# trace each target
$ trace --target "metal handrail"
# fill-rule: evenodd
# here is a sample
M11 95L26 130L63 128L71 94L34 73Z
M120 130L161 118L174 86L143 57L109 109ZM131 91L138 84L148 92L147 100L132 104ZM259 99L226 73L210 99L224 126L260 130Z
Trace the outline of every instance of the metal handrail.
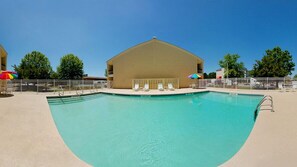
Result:
M254 117L254 119L256 119L259 111L259 107L260 109L261 110L270 110L271 112L275 112L274 109L273 100L272 96L268 95L265 95L262 99L257 106L255 110ZM261 109L262 106L264 106L264 105L262 105L266 100L270 101L270 105L266 105L265 106L269 106L272 108L270 109Z
M258 105L257 108L262 106L263 103L267 100L268 100L272 103L269 105L267 106L271 106L271 109L269 109L273 112L274 112L273 105L273 100L272 96L268 95L265 95L261 101Z
M59 90L58 94L59 96L64 95L64 90L62 86L60 84L59 86ZM62 94L61 92L62 90Z
M83 94L83 89L79 86L76 91L76 95L79 96ZM77 91L82 91L80 92Z

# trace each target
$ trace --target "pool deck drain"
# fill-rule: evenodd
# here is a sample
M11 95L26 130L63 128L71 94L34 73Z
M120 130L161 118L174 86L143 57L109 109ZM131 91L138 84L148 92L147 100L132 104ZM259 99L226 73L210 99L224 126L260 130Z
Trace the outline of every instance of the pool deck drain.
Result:
M16 93L11 97L0 97L0 166L72 166L90 166L75 156L63 141L56 127L49 108L46 97L49 96L57 96L57 94L49 93L41 93L25 92L23 93ZM192 93L204 91L216 91L223 92L271 95L274 101L275 112L265 111L260 112L253 129L249 137L246 142L236 155L220 166L296 166L297 162L295 156L297 153L297 92L286 92L258 90L233 90L219 89L177 89L174 91L164 91L152 90L148 92L117 89L105 89L100 91L104 93L134 95L156 95L173 94ZM65 95L75 94L75 91Z

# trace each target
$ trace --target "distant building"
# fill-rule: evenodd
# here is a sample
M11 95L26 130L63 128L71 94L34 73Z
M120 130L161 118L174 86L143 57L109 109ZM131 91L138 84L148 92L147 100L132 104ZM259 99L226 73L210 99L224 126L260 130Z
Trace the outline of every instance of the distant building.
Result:
M183 49L163 41L158 40L154 37L153 39L130 48L107 61L107 73L108 75L107 80L112 81L113 88L132 88L135 79L142 79L146 81L150 84L156 84L156 82L163 81L169 78L173 78L177 81L176 88L181 88L188 87L194 81L188 78L189 74L197 73L202 76L203 76L204 61L199 57Z
M7 53L4 48L0 45L0 64L1 66L0 71L5 70L7 70Z
M221 69L216 70L216 78L219 79L223 79L224 77L225 69L223 68L219 68Z

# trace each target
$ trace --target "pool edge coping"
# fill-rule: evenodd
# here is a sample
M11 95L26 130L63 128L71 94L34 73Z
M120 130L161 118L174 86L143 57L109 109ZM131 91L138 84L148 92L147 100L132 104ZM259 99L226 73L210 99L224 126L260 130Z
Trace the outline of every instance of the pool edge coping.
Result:
M158 93L154 94L142 94L124 93L118 93L114 92L100 91L91 93L87 93L78 95L77 94L69 95L64 95L60 96L54 95L46 95L47 100L48 99L55 98L62 98L75 97L92 95L101 94L105 94L123 96L140 96L138 97L145 96L167 96L182 95L195 94L205 92L212 92L228 94L241 95L261 96L264 96L264 94L254 93L250 93L234 92L226 91L212 90L208 90L206 89L202 91L188 92L182 92L159 94Z

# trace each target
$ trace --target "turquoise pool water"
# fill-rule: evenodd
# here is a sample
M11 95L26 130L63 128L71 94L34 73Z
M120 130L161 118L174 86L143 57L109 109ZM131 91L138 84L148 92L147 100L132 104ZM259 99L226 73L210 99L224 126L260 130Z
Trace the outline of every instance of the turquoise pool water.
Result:
M254 123L254 111L263 96L232 95L221 93L207 92L188 95L162 96L140 97L142 96L124 96L101 94L92 95L73 98L53 99L48 99L51 111L57 127L67 146L80 158L90 164L97 167L178 167L217 166L223 163L232 157L240 148L244 143L253 127Z

